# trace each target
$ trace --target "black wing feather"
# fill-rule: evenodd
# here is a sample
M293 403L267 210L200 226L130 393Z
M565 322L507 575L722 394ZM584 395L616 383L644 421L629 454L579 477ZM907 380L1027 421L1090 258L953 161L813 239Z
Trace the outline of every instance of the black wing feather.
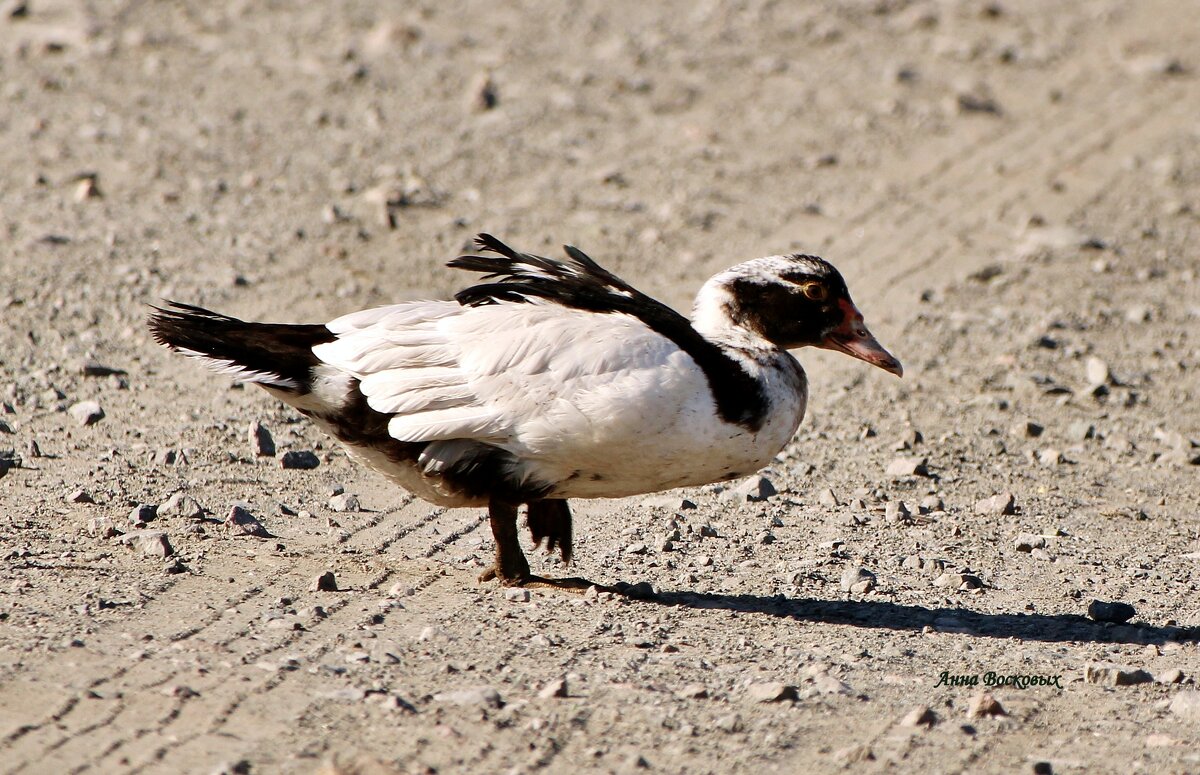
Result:
M687 320L669 307L642 293L614 274L606 270L577 248L568 245L563 248L569 260L562 261L517 251L490 234L483 233L476 236L476 245L481 249L498 255L463 255L449 262L448 266L481 273L485 279L497 281L468 287L454 296L464 306L517 301L538 298L589 311L640 313L652 312L686 324Z
M764 423L768 406L762 386L717 344L708 340L695 330L687 318L668 306L644 294L602 267L576 247L564 246L568 262L518 252L490 234L483 233L476 236L476 246L495 255L463 255L449 262L449 266L482 273L487 282L471 286L455 294L455 299L464 306L525 302L535 298L590 312L628 314L669 339L692 357L704 372L712 390L719 415L725 420L755 431Z

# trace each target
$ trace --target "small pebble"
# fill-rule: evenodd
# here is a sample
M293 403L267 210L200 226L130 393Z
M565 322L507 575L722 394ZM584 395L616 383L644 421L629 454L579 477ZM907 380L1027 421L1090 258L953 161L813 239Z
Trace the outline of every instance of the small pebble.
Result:
M1048 467L1053 467L1062 464L1065 460L1061 451L1053 448L1048 448L1038 452L1038 460L1041 465Z
M876 577L872 572L861 566L851 566L844 571L840 580L840 589L844 592L850 592L860 594L867 592L874 588L876 581Z
M915 429L910 428L904 432L893 446L893 450L898 451L902 451L912 449L923 442L923 435Z
M739 499L752 502L763 501L777 494L777 490L767 477L759 475L747 479L727 492L730 492Z
M229 533L262 537L272 537L263 524L259 521L245 508L239 505L233 505L223 524Z
M1039 535L1028 533L1019 533L1014 542L1016 551L1021 552L1029 553L1036 549L1040 549L1046 547L1046 542L1045 538Z
M213 769L209 771L209 775L251 775L252 769L251 761L245 759L237 760L218 763Z
M356 495L343 493L333 496L328 502L328 507L335 512L357 512L361 511L360 503Z
M326 571L314 579L310 587L311 591L322 591L331 592L338 591L338 588L335 575L332 571Z
M1085 421L1076 421L1069 425L1067 431L1067 438L1072 441L1081 442L1095 437L1095 429L1093 425Z
M1017 422L1013 427L1012 432L1013 435L1026 438L1036 438L1042 435L1044 431L1044 426L1031 421Z
M75 403L67 410L79 424L85 426L90 426L105 418L105 412L97 401L91 400Z
M980 500L975 503L974 508L976 514L991 516L1011 515L1015 513L1015 499L1012 493L1004 492L991 497Z
M418 641L424 642L436 640L451 640L453 639L447 631L441 628L433 626L426 626L418 636Z
M786 701L793 701L798 699L797 688L780 682L752 683L746 690L747 697L754 702L767 703Z
M944 572L935 579L933 583L935 587L944 588L949 588L956 589L964 583L964 575L952 572Z
M958 589L962 591L981 589L985 586L981 578L972 574L961 574Z
M1123 602L1105 602L1094 598L1089 604L1086 614L1092 619L1099 622L1123 623L1133 618L1136 612L1133 606Z
M181 492L176 492L158 507L158 514L162 516L179 516L189 519L202 519L206 512L195 499Z
M143 525L157 518L158 509L156 505L150 504L140 504L131 511L128 518L130 523L137 525Z
M1178 75L1187 71L1180 60L1170 55L1158 53L1146 53L1126 59L1124 64L1132 74L1140 76L1163 76Z
M81 203L90 199L101 198L102 193L98 185L98 176L94 173L87 173L79 178L75 188L74 197L76 201Z
M126 534L118 539L120 543L136 548L142 555L164 558L171 556L174 551L165 532L154 530L138 530Z
M559 678L549 682L538 691L538 696L543 699L558 698L563 698L569 696L566 678Z
M906 727L932 727L937 723L938 719L937 715L927 706L918 706L905 715L900 721L900 725Z
M528 602L530 599L530 594L529 590L521 588L510 588L505 590L504 596L507 601L514 602Z
M1087 384L1092 387L1107 385L1111 380L1111 373L1108 364L1100 358L1091 355L1087 360L1085 366L1085 371Z
M911 512L908 506L902 501L891 501L886 504L885 509L885 521L891 524L898 524L908 523L911 516Z
M440 693L433 695L433 701L463 706L483 706L493 708L501 708L504 704L501 695L495 689L488 687L475 687Z
M320 461L316 454L308 450L298 451L293 450L285 453L280 457L280 464L281 468L286 469L311 470L316 468L320 465Z
M499 99L498 88L491 74L484 72L477 75L468 89L468 100L471 107L477 111L486 111L494 109L498 105Z
M110 517L106 516L100 516L89 519L87 528L89 535L105 539L114 537L120 534Z
M849 685L834 676L824 672L820 672L811 678L813 686L819 694L834 695L850 695L855 692Z
M930 513L944 510L944 502L938 495L928 495L923 498L919 505L920 510L925 513Z
M29 4L24 0L4 0L4 2L0 2L0 17L12 19L19 19L27 17L29 13Z
M1094 663L1086 666L1084 673L1085 682L1113 687L1134 685L1153 681L1151 674L1144 670L1135 668L1107 663Z
M968 717L973 718L995 717L1008 715L1000 703L989 693L984 692L972 697L968 704L967 713Z
M1152 311L1148 306L1142 305L1136 305L1126 309L1125 318L1129 323L1142 323L1150 321L1153 315Z
M1186 689L1178 692L1172 699L1168 707L1170 712L1185 719L1196 721L1200 721L1200 691L1193 689Z
M88 359L83 362L80 367L80 373L89 377L97 377L118 376L127 374L125 370L105 365L94 360Z
M914 476L927 476L928 474L926 458L920 457L903 457L894 459L887 467L886 471L886 475L893 478L898 478Z
M248 430L248 435L251 452L254 457L274 457L276 453L276 447L272 435L266 426L255 420L250 423Z
M960 90L955 96L953 104L958 113L962 114L973 113L980 113L998 115L1001 111L999 104L991 95L990 90L985 86L980 84L972 86L968 89Z
M1155 675L1155 682L1163 684L1172 684L1181 683L1185 677L1183 671L1177 668L1171 668L1163 671Z
M839 749L833 753L833 757L836 761L845 766L867 762L876 760L876 756L868 745L862 744L856 744L843 748Z

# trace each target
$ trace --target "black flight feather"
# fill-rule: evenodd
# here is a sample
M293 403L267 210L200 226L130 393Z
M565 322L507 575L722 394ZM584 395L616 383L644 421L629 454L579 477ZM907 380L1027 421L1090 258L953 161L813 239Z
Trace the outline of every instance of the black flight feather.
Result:
M639 291L599 265L576 247L566 246L567 262L518 252L491 235L485 233L477 236L476 243L481 250L492 252L495 256L463 255L449 262L448 266L482 273L488 282L468 287L454 296L463 307L502 303L523 303L534 297L588 312L628 314L669 339L690 355L705 374L719 414L723 420L757 431L765 420L768 409L766 398L760 383L719 345L704 338L687 318L668 306Z

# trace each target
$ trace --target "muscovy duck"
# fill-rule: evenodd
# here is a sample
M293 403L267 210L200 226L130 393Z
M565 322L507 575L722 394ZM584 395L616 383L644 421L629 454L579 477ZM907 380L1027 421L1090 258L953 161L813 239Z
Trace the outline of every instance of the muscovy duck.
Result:
M592 582L582 579L533 576L518 541L518 508L525 504L532 540L570 561L573 547L569 498L613 498L742 478L767 465L792 437L804 415L808 386L803 368L787 350L809 346L841 351L899 376L903 367L869 332L837 269L819 257L798 254L770 256L741 263L708 279L695 298L691 320L639 291L569 245L564 261L518 252L487 233L475 240L483 255L463 255L448 265L483 274L483 281L459 291L452 301L413 301L346 314L324 325L250 323L194 306L170 301L150 314L149 325L156 342L242 381L256 384L312 419L343 444L351 457L422 498L445 506L486 506L496 545L495 563L479 577L507 585L586 589Z

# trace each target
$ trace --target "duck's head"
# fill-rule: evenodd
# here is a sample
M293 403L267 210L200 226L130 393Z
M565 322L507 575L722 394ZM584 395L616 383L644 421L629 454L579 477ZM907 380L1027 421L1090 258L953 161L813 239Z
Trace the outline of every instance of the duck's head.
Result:
M882 347L866 327L863 316L852 302L843 277L830 263L816 256L795 254L762 258L739 264L718 274L705 283L697 296L693 311L693 323L701 333L718 338L741 330L783 348L794 349L809 346L840 351L901 377L903 369L899 361Z

